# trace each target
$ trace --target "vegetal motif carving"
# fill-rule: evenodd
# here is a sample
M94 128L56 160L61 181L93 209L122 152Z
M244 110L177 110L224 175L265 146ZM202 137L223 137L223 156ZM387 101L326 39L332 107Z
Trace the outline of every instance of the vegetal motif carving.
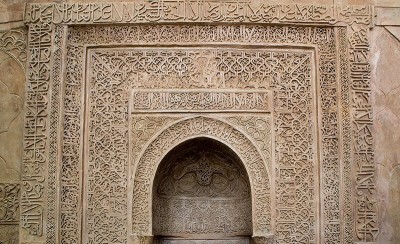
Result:
M25 63L27 59L27 44L26 42L27 34L25 29L13 29L4 32L0 32L0 50L2 50L9 54L12 57L20 64L22 68L25 68Z
M19 208L20 186L19 184L9 183L0 183L0 224L3 224L7 222L14 222L14 223L18 221L19 213Z
M251 192L247 174L236 155L232 152L210 139L199 138L191 140L177 146L164 158L155 177L153 196L153 235L170 236L180 236L184 235L190 237L205 235L212 235L219 234L220 236L243 235L251 236L252 232Z
M153 141L149 145L144 151L138 162L135 172L134 182L133 203L132 217L133 221L133 231L139 235L148 235L151 230L149 219L151 215L151 209L149 209L152 193L152 180L156 172L158 164L158 160L162 154L168 151L168 149L191 137L199 137L203 136L215 138L232 147L236 151L246 167L251 182L253 194L252 198L255 208L253 215L253 231L256 233L267 233L270 228L270 220L269 179L267 170L257 150L247 138L241 133L229 125L218 120L206 117L195 117L186 119L180 122L175 123L166 129ZM148 175L152 175L149 179Z

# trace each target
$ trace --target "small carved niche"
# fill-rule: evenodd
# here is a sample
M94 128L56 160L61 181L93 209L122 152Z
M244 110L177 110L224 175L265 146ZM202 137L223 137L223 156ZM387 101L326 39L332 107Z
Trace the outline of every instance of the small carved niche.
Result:
M178 239L191 240L220 240L224 239L226 243L231 243L228 239L239 241L247 239L252 235L252 215L250 183L247 173L239 157L227 146L215 140L207 138L195 138L182 143L170 151L163 159L157 171L154 182L153 195L153 235L161 239L167 240L175 239L175 243Z

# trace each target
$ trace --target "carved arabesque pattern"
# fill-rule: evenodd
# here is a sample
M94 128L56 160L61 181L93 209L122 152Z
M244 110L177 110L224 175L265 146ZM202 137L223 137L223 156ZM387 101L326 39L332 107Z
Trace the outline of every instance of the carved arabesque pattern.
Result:
M139 153L143 148L146 142L148 142L159 130L175 120L179 119L179 117L157 116L142 116L138 115L136 116L132 116L131 121L131 142L132 162L134 162Z
M280 89L281 93L277 93L274 98L279 102L278 109L290 111L286 114L291 114L298 124L293 133L298 137L303 137L301 146L297 148L305 157L286 157L285 160L290 160L297 168L288 169L284 172L281 168L282 179L278 178L279 182L288 182L288 171L296 171L298 175L292 174L293 181L290 189L278 188L277 193L278 206L277 222L286 223L288 219L296 221L289 227L289 234L280 238L285 241L293 237L306 236L304 240L315 240L315 227L309 223L311 219L315 219L315 208L311 207L314 202L315 181L314 177L315 165L312 149L315 141L311 140L313 133L309 126L313 124L311 113L312 106L310 57L306 54L293 52L266 52L261 50L209 51L204 49L199 51L193 49L186 51L144 51L140 50L134 51L93 51L94 68L93 73L102 78L96 79L96 84L103 79L112 80L117 78L114 83L133 79L132 84L143 84L136 80L132 74L138 73L137 69L148 77L147 81L153 88L153 84L164 84L163 80L170 81L167 85L174 88L186 88L190 85L183 82L181 78L189 79L190 75L199 73L196 69L186 71L178 74L175 67L197 67L194 61L208 56L208 62L219 61L214 68L225 79L221 79L222 83L211 83L215 88L222 87L238 88L251 86L258 89L257 83L251 82L245 78L236 78L237 74L231 70L238 69L243 77L247 73L258 73L260 69L265 71L259 75L258 81L271 80L272 84ZM285 128L277 133L285 134L292 127L296 126L290 121L283 125L285 119L290 120L286 115L277 117L276 128ZM298 142L294 137L289 135L283 139L278 138L281 144L284 140L288 141L286 152L290 152L291 148L296 148ZM297 192L297 197L294 196L294 188L302 184L302 190ZM308 226L297 233L295 226ZM169 66L166 59L174 60L174 66ZM139 65L141 59L148 61L147 65ZM96 70L97 66L105 66L109 69ZM302 199L297 206L292 203L297 199ZM302 215L296 213L295 208L302 209ZM292 193L291 202L284 198ZM329 71L333 69L327 65L321 66ZM119 67L119 69L111 72L112 67ZM244 66L242 62L248 65L248 70L243 68ZM251 64L259 64L253 70ZM279 213L279 208L282 208L285 213ZM200 84L207 88L210 84ZM283 164L278 167L291 167ZM148 69L140 71L142 66ZM282 234L284 228L288 228L288 223L282 229ZM233 78L236 82L229 82ZM198 84L191 84L196 88ZM309 181L309 185L302 183ZM107 94L110 90L104 89ZM106 66L110 63L114 66ZM256 61L264 60L262 63ZM294 89L291 93L289 89Z
M323 231L324 235L321 239L322 242L331 243L336 243L340 242L340 235L336 234L340 232L340 198L339 185L340 179L339 174L341 165L339 163L340 158L339 147L339 131L338 116L339 109L338 94L338 78L336 72L337 63L336 58L337 55L335 42L330 42L329 44L319 47L320 63L320 67L319 71L321 77L319 83L320 99L319 108L321 115L322 125L320 129L321 142L320 143L321 164L320 169L323 176L320 181L321 189L321 199L325 199L322 203L321 221L323 224ZM336 37L332 35L332 41Z
M259 153L256 148L248 138L240 132L231 126L219 120L202 116L186 119L176 123L164 130L145 148L143 153L139 160L135 171L133 195L132 222L133 228L133 232L138 235L151 235L151 215L152 187L153 181L160 159L168 151L181 142L190 138L203 136L215 138L234 149L242 160L248 172L253 193L253 206L254 210L253 217L253 232L260 234L267 234L271 228L270 202L269 195L269 178L267 170Z
M63 117L64 127L62 150L62 161L60 169L61 192L60 201L60 227L61 243L81 243L81 238L80 231L81 226L80 222L81 216L81 212L76 210L81 207L81 194L82 184L81 186L82 176L80 170L82 166L81 162L82 140L82 122L81 117L83 114L82 98L81 93L83 89L82 76L83 67L80 65L82 61L80 52L83 52L83 48L72 45L67 45L67 53L66 64L69 69L75 70L75 72L67 72L64 87L64 113Z
M313 99L312 89L313 85L311 61L311 55L305 55L298 59L292 59L289 55L282 53L280 59L284 61L282 65L283 71L280 79L272 84L274 93L275 164L274 171L276 179L275 183L276 203L276 241L284 243L293 243L297 242L314 243L316 236L316 230L315 225L317 207L313 203L318 191L317 187L316 168L318 165L313 149L315 146L315 114L312 113Z
M107 52L97 52L93 54L95 58L101 58L102 62L107 63L113 63L114 67L118 67L118 70L113 70L114 76L121 76L130 81L134 88L240 88L268 88L270 80L276 77L274 73L279 61L267 52L249 51L250 50L243 51L239 49L220 49L216 50L200 49L191 48L186 50L183 47L178 50L170 49L148 49L131 51L126 50L118 52L113 51Z
M19 207L20 189L20 185L17 183L0 183L0 225L9 223L10 224L17 222L19 217Z
M0 50L3 50L16 60L23 69L25 69L25 63L27 60L27 50L26 52L27 46L27 32L25 29L19 28L21 29L12 29L7 31L1 32L0 33Z
M156 218L153 217L153 230L156 234L169 236L182 234L187 235L219 235L222 237L225 235L246 235L251 236L251 231L252 212L250 199L230 200L211 200L185 199L161 198L156 196L153 200L153 207Z
M153 183L152 220L153 236L188 236L188 238L208 235L230 236L235 235L252 236L252 218L251 193L249 181L246 171L237 156L227 148L210 139L198 138L181 144L172 150L162 159Z
M265 161L266 165L270 172L272 172L271 165L271 124L269 115L255 116L241 116L237 115L239 116L235 116L224 118L229 122L234 124L245 131L256 143L259 148L263 154Z

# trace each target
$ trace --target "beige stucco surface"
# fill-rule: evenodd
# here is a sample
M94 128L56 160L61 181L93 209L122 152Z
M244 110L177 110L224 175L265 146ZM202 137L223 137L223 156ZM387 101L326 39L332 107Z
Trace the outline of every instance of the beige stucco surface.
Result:
M378 243L400 243L400 16L395 14L400 13L400 0L303 0L302 3L310 4L314 3L321 4L369 4L385 8L390 10L387 15L377 16L377 21L381 25L373 27L370 37L371 47L371 75L372 99L374 122L374 135L377 191L378 195L380 230ZM0 183L14 183L19 181L22 158L23 122L23 106L25 90L25 73L23 68L5 52L0 51ZM60 1L49 1L1 0L0 5L0 32L22 26L23 11L25 2L62 2ZM269 3L299 3L299 1L291 0L270 0ZM93 0L93 2L106 2L107 0ZM68 2L80 2L82 1L69 0ZM390 22L385 22L388 16Z
M18 182L22 158L22 149L23 107L23 102L25 87L24 88L25 80L24 71L18 63L6 53L0 50L0 134L0 183L9 182Z

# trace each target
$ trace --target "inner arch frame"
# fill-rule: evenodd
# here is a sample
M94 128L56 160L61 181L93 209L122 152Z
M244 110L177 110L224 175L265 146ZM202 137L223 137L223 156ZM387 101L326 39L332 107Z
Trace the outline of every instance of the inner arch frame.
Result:
M167 125L162 129L147 142L136 158L131 175L130 189L132 205L129 209L130 210L131 222L129 230L131 236L139 238L152 237L152 210L154 179L158 168L164 157L175 147L184 142L192 139L201 137L213 139L223 144L233 151L241 161L248 175L251 190L253 237L265 237L269 238L273 236L271 215L272 211L271 206L270 185L271 178L263 156L256 144L243 132L231 124L218 118L199 115L184 118ZM175 134L179 132L172 143L169 137L171 133ZM159 147L164 145L164 149Z

